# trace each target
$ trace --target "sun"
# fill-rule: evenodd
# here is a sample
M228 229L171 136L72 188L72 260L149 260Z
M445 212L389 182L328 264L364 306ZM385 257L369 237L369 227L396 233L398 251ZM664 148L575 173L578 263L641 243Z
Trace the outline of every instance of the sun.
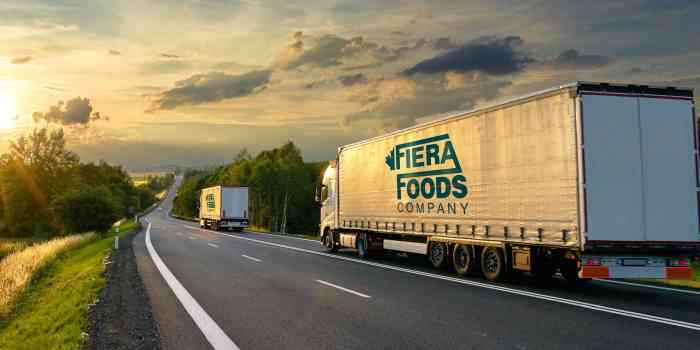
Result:
M0 89L0 129L10 129L14 127L16 122L17 116L17 112L14 97L9 94L4 90Z

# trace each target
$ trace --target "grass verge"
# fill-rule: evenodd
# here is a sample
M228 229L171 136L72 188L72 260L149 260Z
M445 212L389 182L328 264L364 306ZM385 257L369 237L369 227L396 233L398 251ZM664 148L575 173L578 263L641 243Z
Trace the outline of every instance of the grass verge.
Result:
M12 239L0 239L0 260L9 255L24 249L32 243L30 240Z
M6 317L11 311L16 300L25 290L35 274L54 260L61 253L76 247L94 238L94 234L88 233L89 234L74 235L53 239L49 241L31 246L8 256L0 262L0 318Z
M100 291L105 285L103 273L105 267L103 263L113 244L114 231L105 237L58 255L54 262L44 267L32 280L30 287L18 299L13 312L5 319L0 321L0 349L78 349L83 341L82 334L87 326L87 313L90 304L94 303ZM122 223L120 231L123 236L137 227L137 223L130 221Z
M694 262L690 265L693 269L693 280L676 280L654 279L644 279L639 281L660 285L671 286L700 289L700 262Z

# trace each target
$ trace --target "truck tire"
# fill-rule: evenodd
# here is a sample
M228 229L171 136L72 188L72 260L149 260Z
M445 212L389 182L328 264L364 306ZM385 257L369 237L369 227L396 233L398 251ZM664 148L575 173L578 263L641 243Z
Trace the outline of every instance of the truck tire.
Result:
M443 269L447 267L448 259L448 248L446 244L441 242L431 242L429 246L428 252L428 256L431 263L436 269Z
M580 278L578 274L578 269L577 265L575 261L568 261L561 264L560 271L569 286L573 287L578 286L591 280L588 278Z
M455 271L458 275L462 276L466 275L472 271L474 263L473 264L470 248L468 245L458 244L453 248L453 252L452 256L453 260L453 264Z
M358 256L362 259L368 259L370 254L369 255L368 244L368 238L366 233L360 233L358 234L357 235L356 242L356 246L358 254Z
M327 230L324 234L323 239L323 244L325 247L327 252L337 252L338 248L336 244L335 245L334 235L332 231Z
M490 281L498 281L504 279L506 272L506 265L504 255L502 249L495 247L486 247L481 254L481 268L485 278Z

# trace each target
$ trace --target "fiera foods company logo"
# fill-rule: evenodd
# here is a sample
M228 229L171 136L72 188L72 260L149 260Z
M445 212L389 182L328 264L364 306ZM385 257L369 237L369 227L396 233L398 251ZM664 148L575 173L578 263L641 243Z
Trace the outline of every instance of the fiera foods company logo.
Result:
M216 206L215 202L215 198L214 194L210 194L212 193L206 195L206 197L207 207L209 211L214 210Z
M397 172L396 179L396 198L401 201L405 193L411 200L424 199L442 199L451 197L459 199L464 198L468 193L465 177L462 173L462 169L453 145L448 134L443 134L397 145L386 155L386 163L391 171ZM428 208L432 204L428 202ZM433 208L437 206L432 203Z

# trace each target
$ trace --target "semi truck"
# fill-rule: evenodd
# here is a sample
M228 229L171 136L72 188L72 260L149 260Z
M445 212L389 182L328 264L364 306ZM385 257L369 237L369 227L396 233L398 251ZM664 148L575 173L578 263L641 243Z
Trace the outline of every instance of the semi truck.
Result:
M247 227L249 222L249 204L248 200L249 194L248 187L239 187L213 186L201 190L200 194L199 215L200 227L205 229L237 231L241 231Z
M435 268L451 267L459 275L480 271L487 280L499 280L511 272L526 272L546 280L558 273L573 282L591 279L642 278L692 279L689 257L697 254L700 244L697 124L692 89L594 82L575 82L469 111L454 113L439 119L340 147L326 170L316 196L321 205L320 240L329 252L353 247L362 259L387 250L426 255Z

